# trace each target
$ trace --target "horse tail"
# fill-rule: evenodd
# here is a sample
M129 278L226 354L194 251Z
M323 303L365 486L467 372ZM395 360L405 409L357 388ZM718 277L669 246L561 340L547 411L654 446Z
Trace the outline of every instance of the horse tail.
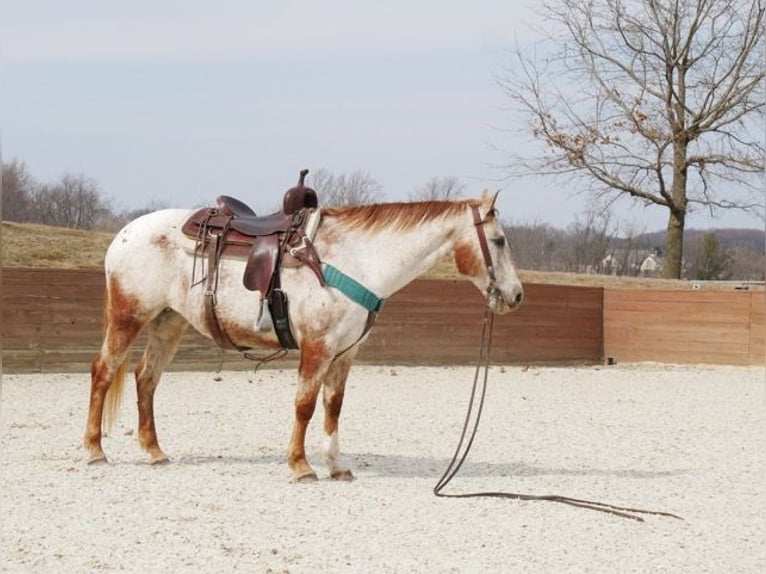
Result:
M104 429L108 432L110 432L119 411L125 381L130 361L130 352L125 357L125 358L116 370L108 388L105 398L103 415Z
M130 363L131 356L130 347L124 351L125 354L123 359L112 375L104 401L103 416L103 427L107 432L111 431L113 424L117 417L121 403L124 385ZM103 315L103 329L104 343L107 344L106 339L110 325L112 325L112 317L110 300L108 286L104 296Z

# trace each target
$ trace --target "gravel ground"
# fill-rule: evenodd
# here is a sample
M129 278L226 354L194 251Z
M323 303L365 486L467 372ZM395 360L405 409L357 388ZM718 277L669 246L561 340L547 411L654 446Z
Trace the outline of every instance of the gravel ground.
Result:
M86 418L88 375L5 375L2 387L2 572L528 572L658 572L725 573L766 571L766 518L764 466L766 388L763 367L715 367L642 364L579 368L493 367L483 419L469 459L445 491L459 493L492 490L538 494L558 494L675 513L685 520L650 515L640 522L547 501L436 498L431 490L447 466L460 435L474 369L356 366L350 377L341 425L341 448L358 477L352 484L331 482L319 460L320 420L313 421L306 446L321 480L309 485L290 483L284 455L292 420L295 371L222 372L218 381L213 373L166 373L156 399L159 439L172 463L152 468L135 440L135 395L131 385L115 430L103 443L112 464L87 467L80 441Z

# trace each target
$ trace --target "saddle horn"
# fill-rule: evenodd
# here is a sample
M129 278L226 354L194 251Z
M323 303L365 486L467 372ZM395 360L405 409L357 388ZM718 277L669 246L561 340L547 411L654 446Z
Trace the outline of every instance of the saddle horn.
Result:
M318 199L316 191L311 188L305 186L305 177L309 174L309 169L301 169L298 182L296 186L289 189L285 194L283 202L283 210L285 214L292 214L304 208L318 208Z

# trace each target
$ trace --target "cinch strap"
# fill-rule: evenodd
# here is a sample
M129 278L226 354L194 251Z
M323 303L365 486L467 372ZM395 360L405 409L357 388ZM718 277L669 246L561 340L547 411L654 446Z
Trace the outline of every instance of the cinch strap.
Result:
M353 279L349 277L331 265L323 262L322 267L322 275L326 284L339 290L350 299L358 303L369 311L378 311L383 307L384 300Z

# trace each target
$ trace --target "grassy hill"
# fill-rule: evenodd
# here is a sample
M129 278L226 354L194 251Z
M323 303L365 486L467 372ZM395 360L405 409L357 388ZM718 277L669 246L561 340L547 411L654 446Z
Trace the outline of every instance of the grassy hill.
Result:
M6 267L82 268L101 268L105 252L114 235L113 233L89 231L40 225L15 223L2 221L2 265Z

